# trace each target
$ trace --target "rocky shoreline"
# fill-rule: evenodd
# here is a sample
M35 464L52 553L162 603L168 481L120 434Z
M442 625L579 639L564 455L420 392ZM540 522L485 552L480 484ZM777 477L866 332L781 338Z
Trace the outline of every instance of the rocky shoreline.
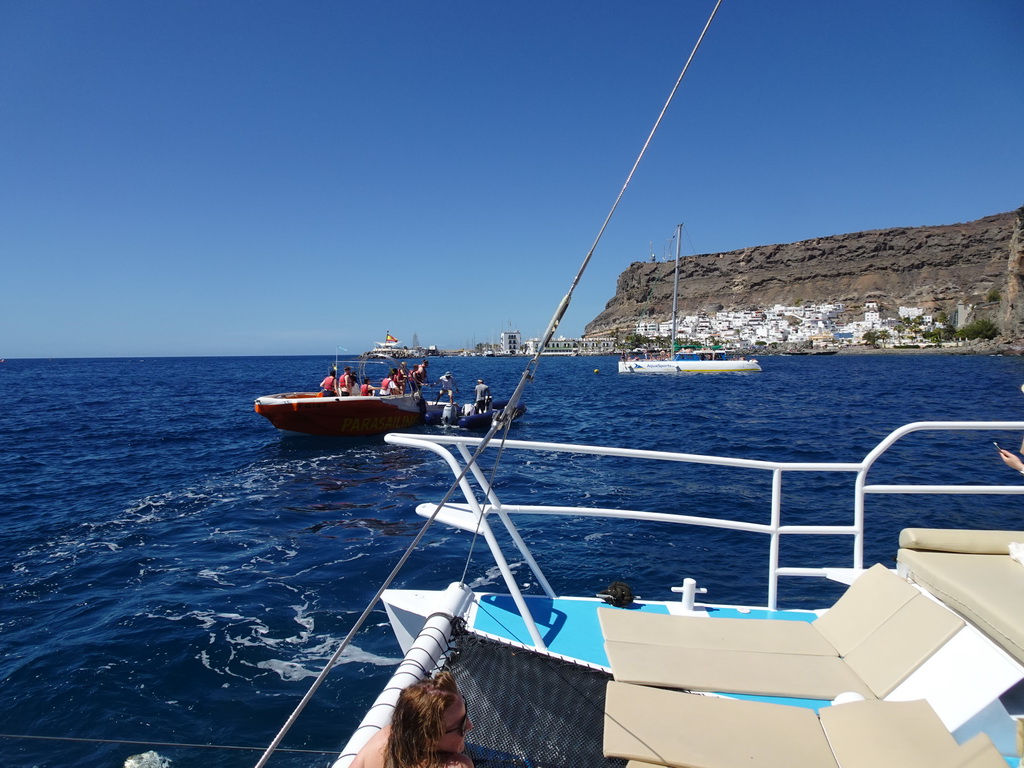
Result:
M993 342L969 342L957 347L927 348L875 348L856 346L841 348L837 354L846 356L853 355L968 355L990 356L994 355L1017 356L1024 356L1024 344L1008 344Z
M708 313L822 302L843 304L848 312L861 312L866 302L877 302L885 317L894 317L899 306L920 307L933 314L953 316L959 305L971 309L973 318L986 317L1000 326L1006 339L1024 335L1024 302L1017 297L1022 293L1024 208L968 222L948 225L895 228L821 237L793 243L761 246L690 257L681 262L679 310L682 314ZM615 295L608 301L605 309L586 326L585 336L632 332L638 318L662 320L671 314L674 266L672 262L633 262L618 278ZM950 354L993 354L993 351L958 350ZM883 350L888 353L913 350Z

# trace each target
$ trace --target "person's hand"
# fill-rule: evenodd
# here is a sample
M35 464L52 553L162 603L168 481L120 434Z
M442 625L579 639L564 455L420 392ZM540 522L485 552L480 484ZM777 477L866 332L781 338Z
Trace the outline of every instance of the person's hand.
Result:
M1024 461L1014 454L1007 450L1000 448L999 452L1002 459L1007 466L1018 471L1024 471Z

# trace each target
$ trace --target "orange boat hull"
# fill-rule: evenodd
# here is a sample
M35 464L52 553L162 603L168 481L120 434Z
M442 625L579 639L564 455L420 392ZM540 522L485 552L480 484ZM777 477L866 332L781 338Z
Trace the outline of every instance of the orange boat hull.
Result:
M286 395L275 395L258 398L255 403L255 411L266 418L279 430L309 435L332 436L366 436L404 429L423 423L424 418L419 401L408 396L391 398L369 397L319 397L314 393L291 393Z

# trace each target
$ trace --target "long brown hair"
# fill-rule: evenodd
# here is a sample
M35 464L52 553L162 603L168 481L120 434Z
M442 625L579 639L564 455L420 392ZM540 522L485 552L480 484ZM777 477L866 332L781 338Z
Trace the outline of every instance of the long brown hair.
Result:
M457 701L458 691L454 677L447 671L442 671L432 679L423 680L404 689L400 695L393 714L390 734L385 752L385 768L433 768L438 765L437 743L445 734L444 711Z

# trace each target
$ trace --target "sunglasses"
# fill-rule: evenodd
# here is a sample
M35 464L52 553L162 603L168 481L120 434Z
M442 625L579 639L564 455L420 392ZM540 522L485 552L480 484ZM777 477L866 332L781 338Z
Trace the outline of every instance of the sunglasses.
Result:
M469 717L468 708L467 708L458 725L445 731L446 734L451 733L456 733L460 736L465 736Z

